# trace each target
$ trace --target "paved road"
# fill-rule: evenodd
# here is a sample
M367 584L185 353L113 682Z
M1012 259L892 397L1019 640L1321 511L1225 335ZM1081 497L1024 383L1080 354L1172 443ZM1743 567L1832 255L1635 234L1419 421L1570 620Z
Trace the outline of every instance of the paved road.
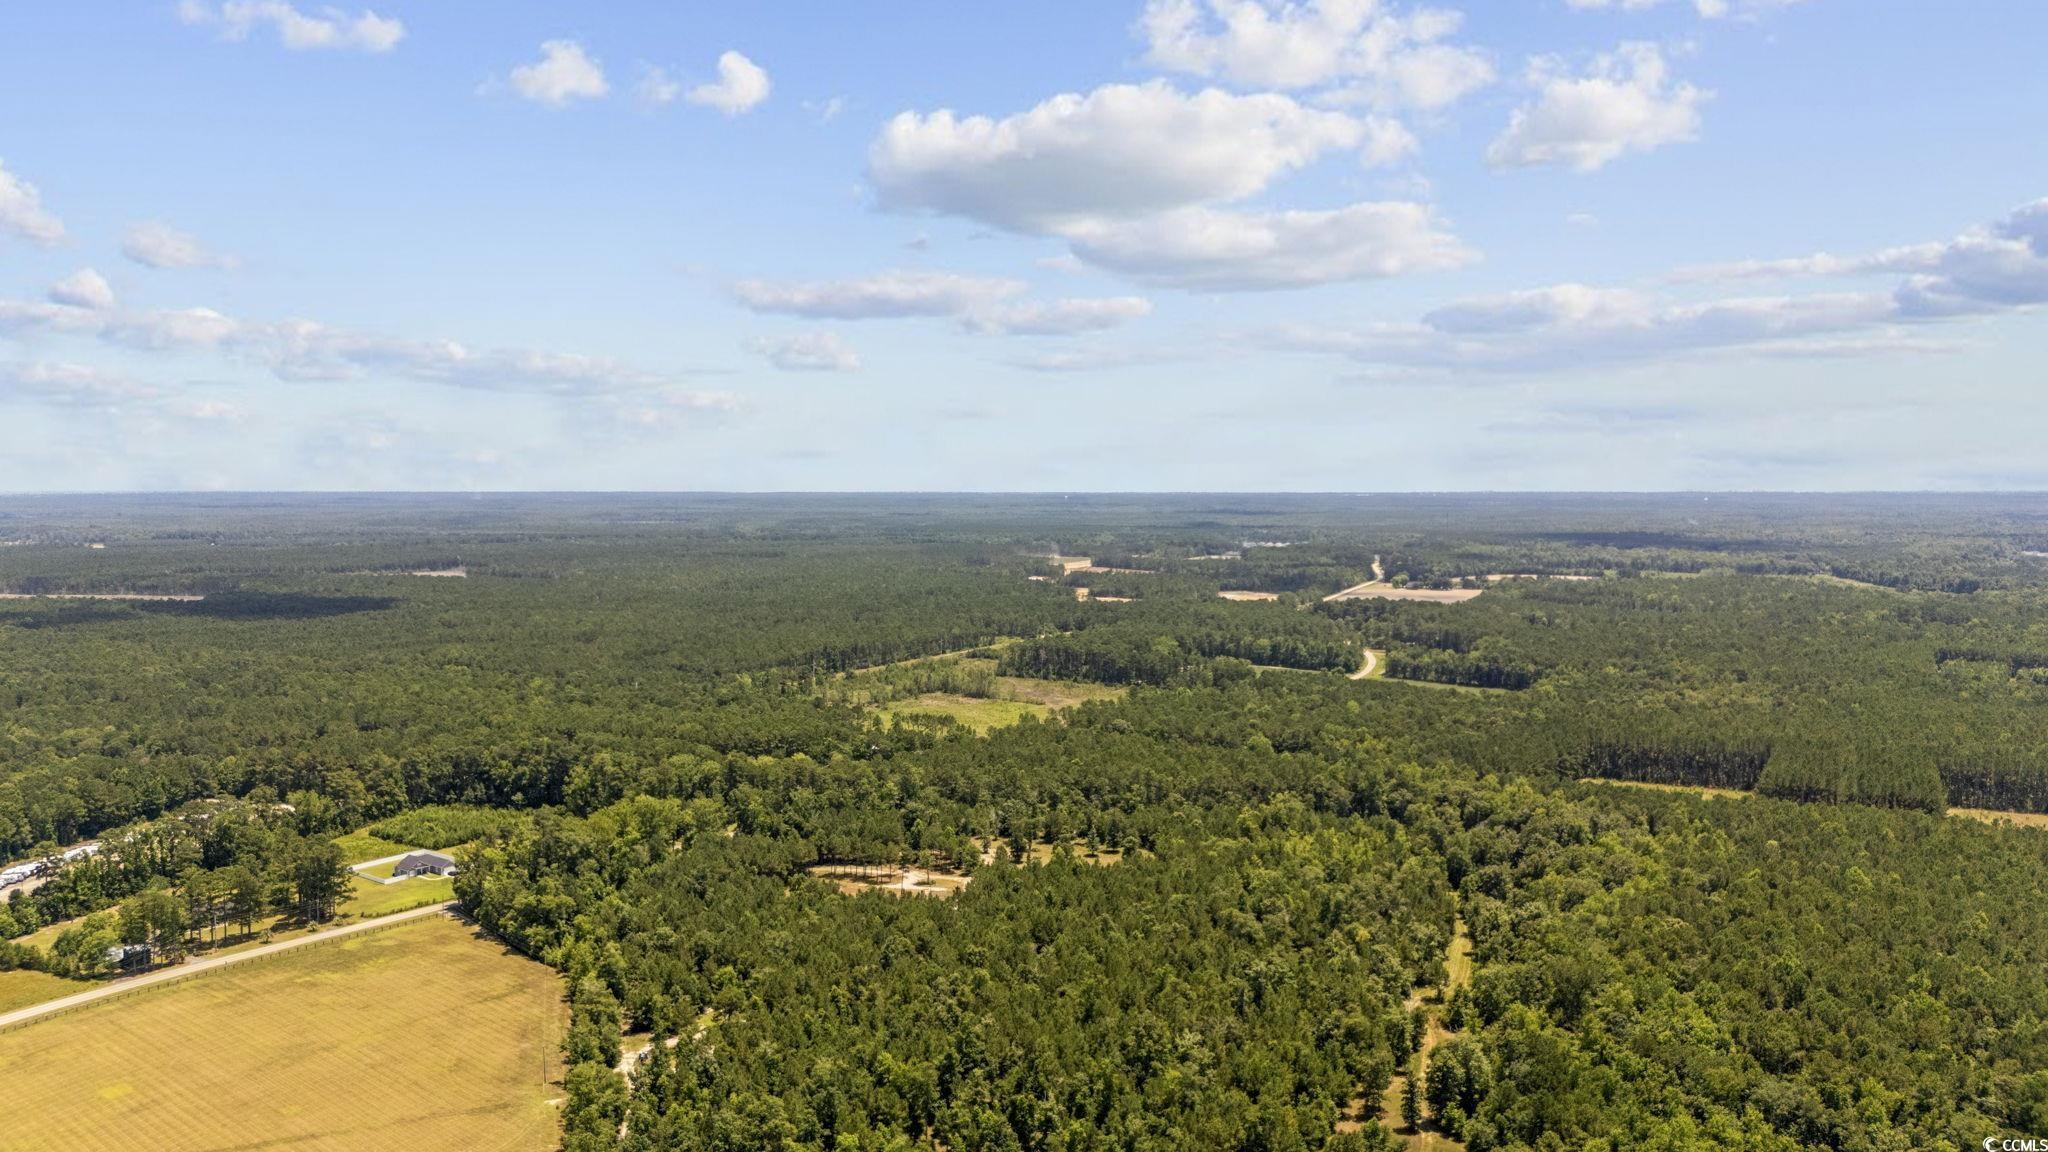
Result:
M0 1014L0 1030L30 1022L45 1016L132 991L197 975L230 965L358 933L382 928L431 915L452 913L458 902L448 901L288 939L241 952L191 962L134 977L117 979L99 987L59 999Z

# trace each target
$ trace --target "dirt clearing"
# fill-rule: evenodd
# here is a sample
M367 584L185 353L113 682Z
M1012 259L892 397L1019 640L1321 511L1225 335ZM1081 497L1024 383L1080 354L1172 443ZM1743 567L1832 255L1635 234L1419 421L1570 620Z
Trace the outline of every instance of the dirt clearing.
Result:
M1325 602L1371 599L1441 603L1462 603L1476 598L1483 594L1486 589L1433 589L1400 587L1374 583L1354 587L1325 598Z
M883 865L813 865L805 869L808 874L831 881L843 894L857 895L874 890L904 897L915 896L943 899L949 898L969 885L971 877L961 874L905 866Z

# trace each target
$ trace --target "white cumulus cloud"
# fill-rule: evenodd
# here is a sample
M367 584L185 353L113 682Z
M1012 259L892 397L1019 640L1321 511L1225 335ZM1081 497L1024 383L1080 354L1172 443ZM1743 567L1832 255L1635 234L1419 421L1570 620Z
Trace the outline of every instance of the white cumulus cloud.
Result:
M1213 89L1189 95L1159 81L1141 85L1110 85L1086 94L1062 94L1010 117L960 116L949 110L901 113L888 123L869 151L869 173L885 208L957 215L1013 231L1047 233L1084 220L1136 217L1206 202L1239 200L1261 192L1280 175L1305 167L1329 151L1359 146L1367 131L1361 121L1340 112L1309 108L1280 93L1237 95Z
M155 269L216 268L233 270L239 263L234 257L210 251L194 236L158 222L147 222L130 227L123 240L121 252L131 261Z
M55 304L98 311L111 310L116 304L115 294L105 278L94 269L85 268L53 284L46 295Z
M1539 58L1531 63L1528 79L1537 96L1512 114L1507 130L1489 146L1488 161L1501 168L1561 164L1582 172L1596 170L1627 153L1651 151L1669 144L1690 141L1699 133L1701 107L1712 94L1687 83L1673 81L1661 49L1649 43L1626 43L1612 53L1599 56L1585 74L1575 74L1557 58Z
M1108 330L1147 316L1153 311L1153 305L1142 297L1123 297L1062 299L1043 302L1024 302L996 305L967 314L960 319L969 331L993 335L1056 336Z
M1017 233L1063 238L1074 256L1095 266L1159 284L1220 290L1294 287L1452 266L1471 257L1425 208L1414 204L1360 204L1320 211L1233 211L1223 207L1267 192L1278 180L1334 151L1358 150L1367 163L1389 163L1414 151L1414 137L1396 121L1306 106L1281 93L1239 95L1215 89L1189 94L1159 81L1054 97L1023 113L999 119L950 112L904 113L893 119L871 146L869 170L883 208L954 215Z
M1147 60L1159 67L1248 87L1290 89L1341 87L1353 98L1384 108L1441 109L1494 80L1494 67L1482 51L1449 42L1463 23L1458 12L1424 7L1401 9L1379 0L1150 0L1139 20L1139 32L1148 45Z
M352 15L331 6L309 14L282 0L229 0L217 4L194 0L183 0L178 9L181 20L189 25L218 27L225 38L243 41L259 26L273 29L282 45L289 50L349 50L377 53L391 52L404 38L407 30L401 21L366 10Z
M38 189L7 170L4 161L0 161L0 231L42 245L55 245L65 238L66 232L62 222L42 205Z
M768 72L738 51L725 51L718 60L718 80L691 88L686 97L690 103L714 108L730 116L740 115L757 107L768 99L773 88Z
M1477 259L1476 254L1457 240L1428 206L1408 202L1361 203L1336 210L1255 212L1188 208L1133 222L1105 222L1076 227L1070 235L1074 253L1089 264L1145 281L1197 290L1244 291L1301 287L1341 281L1383 278L1458 267Z
M580 100L598 99L608 95L609 86L601 64L587 53L579 43L569 40L550 40L541 45L541 60L513 68L509 78L514 91L527 100L558 107Z
M1460 372L1540 372L1707 353L1810 357L1944 351L1953 345L1923 335L1930 327L1955 318L2010 314L2048 304L2048 198L1946 241L1890 249L1867 256L1821 255L1699 268L1666 279L1694 284L1719 279L1888 277L1897 281L1888 288L1684 299L1642 290L1567 284L1467 299L1437 309L1412 322L1378 322L1345 329L1290 327L1263 335L1268 347L1344 355L1370 367Z

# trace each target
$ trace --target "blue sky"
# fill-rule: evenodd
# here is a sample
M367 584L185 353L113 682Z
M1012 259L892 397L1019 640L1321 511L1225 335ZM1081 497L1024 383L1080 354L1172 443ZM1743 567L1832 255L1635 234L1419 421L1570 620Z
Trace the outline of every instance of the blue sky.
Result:
M1034 4L539 3L9 0L0 5L0 491L147 489L1261 489L2047 488L2048 298L2048 9L2038 4L1822 0L1497 0L1436 7L1371 0L1096 0Z

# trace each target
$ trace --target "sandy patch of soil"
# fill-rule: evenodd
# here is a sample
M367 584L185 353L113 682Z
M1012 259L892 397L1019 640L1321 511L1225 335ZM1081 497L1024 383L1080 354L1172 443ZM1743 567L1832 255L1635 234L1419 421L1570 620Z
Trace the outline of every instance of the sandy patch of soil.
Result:
M1241 590L1225 590L1218 593L1221 598L1228 600L1242 602L1255 602L1276 601L1280 598L1278 593Z
M900 896L922 896L945 899L966 888L971 881L970 876L911 867L872 865L814 865L804 870L809 874L830 880L843 894L856 895L871 891L881 891Z
M2008 822L2019 827L2048 829L2048 814L1959 808L1950 808L1947 813L1951 816L1966 818L1992 824Z

